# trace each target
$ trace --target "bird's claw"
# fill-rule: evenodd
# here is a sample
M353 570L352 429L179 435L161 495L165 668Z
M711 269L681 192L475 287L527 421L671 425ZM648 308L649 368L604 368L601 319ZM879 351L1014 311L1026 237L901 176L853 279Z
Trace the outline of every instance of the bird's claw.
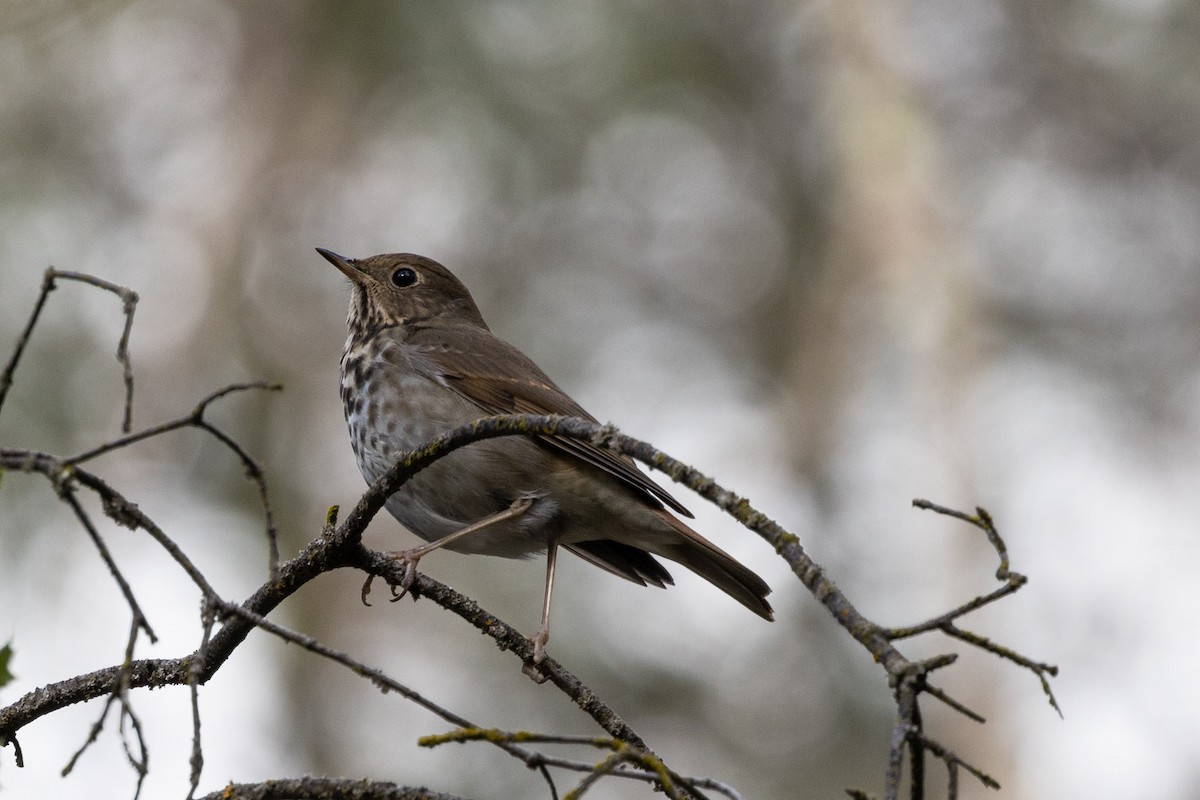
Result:
M398 584L390 583L391 595L390 602L396 602L408 594L415 581L416 575L416 568L421 556L414 556L411 551L398 551L387 553L388 557L396 561L402 561L405 565L405 573Z
M535 683L540 684L544 683L548 680L547 676L539 671L538 667L531 663L525 663L522 667L522 673L531 678Z
M543 683L549 678L539 670L539 666L546 658L546 645L549 639L549 629L542 625L530 640L533 645L533 656L531 661L524 664L522 668L522 672L539 684Z
M533 664L539 664L545 659L546 655L545 647L550 637L549 631L546 626L540 627L531 640L534 646Z

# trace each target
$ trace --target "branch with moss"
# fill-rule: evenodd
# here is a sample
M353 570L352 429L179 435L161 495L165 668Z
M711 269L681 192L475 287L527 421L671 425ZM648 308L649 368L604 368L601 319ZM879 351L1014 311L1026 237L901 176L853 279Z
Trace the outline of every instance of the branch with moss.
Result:
M960 768L988 787L999 788L993 779L929 735L921 719L920 699L925 694L979 723L983 718L930 682L930 675L955 663L955 652L914 662L901 652L896 643L920 635L940 632L955 642L987 652L1034 673L1057 710L1049 684L1057 669L960 627L962 618L1019 590L1027 580L1010 569L1007 551L990 515L981 509L970 515L918 499L918 507L957 517L982 531L1000 559L999 588L926 621L903 627L885 627L865 617L803 548L798 537L698 470L608 425L571 417L512 415L491 417L457 428L404 455L367 490L339 524L337 507L331 508L320 534L293 559L280 563L265 475L254 457L206 417L215 402L246 390L280 388L269 384L233 384L203 398L187 415L133 432L128 411L133 385L130 371L122 436L70 457L32 450L0 449L0 468L42 475L80 523L125 598L131 621L120 664L48 684L0 709L0 746L12 745L18 767L24 762L17 734L27 724L75 703L107 697L104 709L75 758L97 739L114 704L131 724L121 727L129 760L141 786L148 764L146 740L131 699L134 690L175 685L190 688L193 712L191 798L199 787L204 759L197 694L255 629L297 645L421 706L456 727L452 733L422 741L430 746L447 740L488 742L542 774L552 799L559 795L549 767L585 774L568 796L579 797L606 775L644 780L672 797L702 797L710 790L737 799L736 791L715 780L678 775L614 709L553 657L535 665L531 640L468 597L419 572L409 591L451 612L520 660L526 671L551 684L594 720L607 738L572 744L607 747L610 752L599 764L547 756L529 745L564 740L535 733L502 733L475 724L371 666L270 620L270 614L304 585L329 571L351 568L365 573L364 597L372 577L396 586L404 577L404 564L362 545L362 534L387 499L415 474L455 450L481 440L505 436L557 436L583 440L633 458L685 485L759 536L787 563L799 582L876 661L897 705L889 756L884 773L884 797L898 798L907 766L910 796L923 797L926 754L939 758L949 773L950 796L955 798ZM268 554L268 579L242 603L223 598L177 543L130 498L83 465L100 455L186 429L196 429L218 440L233 453L260 492ZM192 652L170 659L135 659L134 654L141 635L155 641L150 622L79 497L82 491L97 497L104 514L118 524L145 533L170 556L201 594L202 637ZM71 277L115 292L125 300L126 324L117 353L128 371L128 339L136 293L89 277L49 270L35 309L0 380L0 407L55 278ZM334 796L326 779L297 779L225 787L222 797ZM344 797L443 797L394 784L359 781L340 786ZM864 791L850 790L852 797L869 797Z

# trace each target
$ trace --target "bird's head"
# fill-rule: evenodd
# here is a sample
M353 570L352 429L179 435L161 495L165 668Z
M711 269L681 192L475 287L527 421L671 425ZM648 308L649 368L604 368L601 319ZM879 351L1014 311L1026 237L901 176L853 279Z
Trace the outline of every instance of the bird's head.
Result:
M426 320L435 320L487 327L467 288L446 268L432 259L410 253L382 254L360 259L351 259L322 248L315 249L351 280L353 290L347 322L352 340L367 341L383 330Z

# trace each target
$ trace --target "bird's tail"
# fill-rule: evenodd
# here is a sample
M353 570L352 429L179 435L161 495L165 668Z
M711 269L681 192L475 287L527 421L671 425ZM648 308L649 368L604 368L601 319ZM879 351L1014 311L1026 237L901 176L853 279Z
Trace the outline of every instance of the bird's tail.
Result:
M671 536L669 540L656 542L654 547L648 547L653 553L681 564L701 576L758 615L768 620L773 620L773 610L765 598L772 590L759 576L669 513L664 510L660 513L681 536Z

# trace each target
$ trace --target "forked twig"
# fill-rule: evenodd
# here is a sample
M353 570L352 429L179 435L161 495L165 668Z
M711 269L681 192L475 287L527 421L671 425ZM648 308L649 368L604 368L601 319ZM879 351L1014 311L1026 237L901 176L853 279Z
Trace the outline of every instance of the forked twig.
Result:
M114 293L121 299L124 317L123 331L119 339L116 356L122 365L125 388L125 398L123 407L122 432L131 431L132 419L133 373L128 351L128 346L138 294L131 289L88 274L61 270L50 267L45 271L40 291L32 312L22 333L19 337L12 356L0 376L0 410L12 384L13 376L47 300L49 293L55 289L57 279L75 280Z
M1058 675L1058 666L1032 660L983 636L959 628L954 622L967 614L1014 593L1027 583L1027 577L1011 570L1007 548L996 527L992 516L983 507L977 507L974 515L953 509L922 499L913 499L913 506L962 520L981 530L995 550L1000 561L995 577L1006 585L986 595L978 597L946 613L915 626L887 629L886 634L893 639L907 638L929 631L936 630L1029 670L1037 676L1049 703L1061 717L1062 713L1047 679Z
M264 514L264 527L268 545L268 562L270 575L275 579L278 575L279 561L278 536L268 492L265 472L262 467L241 444L208 420L205 415L212 403L233 393L257 390L273 392L282 391L282 384L265 382L232 383L204 397L188 414L102 444L64 460L63 465L70 467L92 460L100 456L167 433L187 428L198 428L206 432L234 453L241 462L246 476L255 484Z

